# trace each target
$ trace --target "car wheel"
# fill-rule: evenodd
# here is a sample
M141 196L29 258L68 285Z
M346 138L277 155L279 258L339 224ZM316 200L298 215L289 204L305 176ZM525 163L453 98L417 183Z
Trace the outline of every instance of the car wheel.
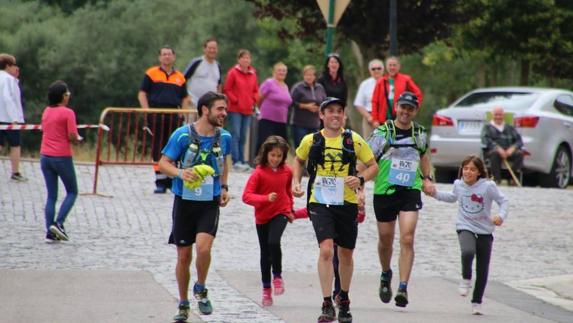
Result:
M435 178L436 182L441 183L449 183L449 184L453 183L456 178L457 178L457 174L456 171L450 168L439 167L435 167Z
M550 174L543 174L541 177L541 186L546 187L566 188L568 186L571 176L571 157L569 152L564 146L560 146L557 151Z

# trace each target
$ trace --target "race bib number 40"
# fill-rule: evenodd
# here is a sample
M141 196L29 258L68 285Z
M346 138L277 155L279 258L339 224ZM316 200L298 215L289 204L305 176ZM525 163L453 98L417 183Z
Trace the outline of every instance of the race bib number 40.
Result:
M315 200L320 204L335 205L344 205L344 177L324 176L317 176L314 183L314 187L313 191Z
M188 189L183 184L183 190L182 199L186 200L201 201L212 201L214 197L213 198L214 190L214 181L212 176L207 176L203 182L200 187L193 189Z
M392 159L390 171L389 176L389 182L396 185L410 187L414 184L416 177L418 166L418 161L396 159Z

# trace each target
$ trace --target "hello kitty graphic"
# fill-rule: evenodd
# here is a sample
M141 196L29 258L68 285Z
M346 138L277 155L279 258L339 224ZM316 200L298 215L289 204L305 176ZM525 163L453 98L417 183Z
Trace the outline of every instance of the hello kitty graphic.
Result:
M478 214L483 211L485 206L484 204L484 200L483 196L474 193L470 195L461 196L460 204L463 210L468 214Z

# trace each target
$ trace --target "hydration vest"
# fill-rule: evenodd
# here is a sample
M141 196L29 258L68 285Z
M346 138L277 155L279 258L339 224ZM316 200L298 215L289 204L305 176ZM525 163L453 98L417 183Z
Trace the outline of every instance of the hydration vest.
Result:
M307 170L309 174L309 179L307 187L307 205L310 199L313 184L319 167L324 168L325 160L325 152L326 148L325 143L325 139L320 130L313 134L313 139L307 161ZM342 134L343 139L342 150L342 158L340 170L346 165L348 165L348 175L353 177L356 173L356 153L354 147L354 142L352 136L352 131L349 129L345 129ZM329 149L338 149L329 147Z
M211 147L201 149L201 139L194 126L190 123L189 130L190 143L186 153L182 157L180 161L180 167L187 168L200 164L206 164L213 167L215 171L215 177L221 174L224 165L223 156L221 149L221 128L215 128L215 133ZM215 162L212 161L214 157Z
M426 130L423 126L415 122L413 124L412 129L412 136L414 143L410 144L400 144L396 143L396 128L393 120L387 120L379 129L384 132L385 138L387 142L383 149L379 154L375 156L377 162L381 159L384 154L391 148L402 148L411 147L416 149L420 153L424 151L423 143L421 139L422 133Z

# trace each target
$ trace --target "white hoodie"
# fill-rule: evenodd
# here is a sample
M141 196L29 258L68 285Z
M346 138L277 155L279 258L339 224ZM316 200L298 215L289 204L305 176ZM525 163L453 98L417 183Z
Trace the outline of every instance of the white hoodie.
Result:
M492 234L495 228L491 216L491 207L494 200L500 206L499 215L505 222L508 214L508 200L498 189L494 181L482 178L477 181L471 186L467 185L464 181L459 179L454 182L452 192L437 192L433 197L439 200L452 203L458 201L458 213L456 221L456 230L467 230L476 234Z

